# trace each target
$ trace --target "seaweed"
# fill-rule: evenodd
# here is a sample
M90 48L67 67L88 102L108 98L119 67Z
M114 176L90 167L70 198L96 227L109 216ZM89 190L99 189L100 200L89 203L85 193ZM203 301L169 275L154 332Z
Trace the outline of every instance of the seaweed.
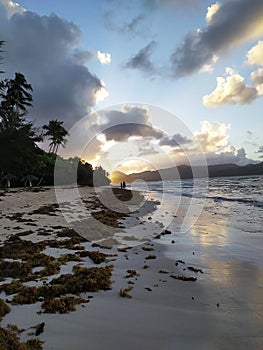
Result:
M76 310L76 305L77 305L81 303L85 303L89 301L79 297L67 296L63 296L65 297L58 298L48 299L43 302L41 306L44 311L44 313L57 313L57 312L61 314L68 313Z
M147 260L154 259L156 259L156 255L150 255L144 258Z
M61 231L60 231L56 233L57 237L62 237L77 238L79 243L82 242L88 242L88 240L80 235L73 229L65 227L66 228L62 228ZM57 226L57 228L61 228L61 226Z
M150 266L145 264L143 267L143 269L149 269L150 267Z
M153 251L154 249L155 248L147 247L144 246L140 248L143 250L146 251Z
M198 279L195 277L189 277L182 275L170 275L171 278L184 281L195 281Z
M78 254L80 257L84 257L88 256L95 264L99 264L107 261L106 258L110 255L97 251L85 251L81 252L78 252Z
M9 295L16 294L23 290L24 286L20 281L14 280L11 283L3 284L0 286L0 292L5 291L6 295Z
M96 292L100 290L107 290L111 289L111 283L112 285L111 277L113 266L99 267L93 267L89 268L76 265L73 268L74 274L64 274L57 278L53 279L49 284L57 286L62 286L66 293L77 294L84 292Z
M23 288L14 296L12 300L12 304L15 305L22 304L20 305L27 304L31 304L36 303L39 297L39 295L40 287L23 286Z
M6 258L21 259L26 259L32 255L41 251L45 248L46 244L43 242L34 243L28 240L24 240L19 237L20 233L13 235L10 237L8 239L1 248L0 251L0 259Z
M0 320L7 314L11 311L10 308L3 299L0 299Z
M59 204L56 203L50 204L42 206L40 208L33 210L33 212L27 214L30 215L35 214L48 215L53 216L57 216L56 211L58 210L59 206Z
M130 291L134 289L134 287L132 286L130 286L124 289L120 289L119 293L120 297L132 298L132 297L129 293Z
M44 332L45 322L43 322L39 324L34 327L36 329L35 334L35 336L37 336Z
M203 274L203 273L202 269L197 268L190 266L186 268L189 268L187 269L196 273L198 273L199 272Z
M21 343L18 335L16 331L12 329L5 329L1 327L0 328L0 349L3 350L40 350L44 348L42 346L44 342L42 340L34 338L28 340L24 343Z
M63 265L69 262L69 261L73 261L80 262L83 260L79 257L82 255L79 254L79 256L76 254L62 254L58 259L59 263Z
M140 276L140 274L135 270L127 270L128 275L127 275L123 278L131 278Z

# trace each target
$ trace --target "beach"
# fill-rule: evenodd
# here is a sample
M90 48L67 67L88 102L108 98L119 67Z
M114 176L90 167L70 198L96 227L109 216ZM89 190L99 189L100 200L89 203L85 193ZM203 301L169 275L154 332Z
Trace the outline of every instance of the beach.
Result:
M11 248L21 246L21 241L32 242L32 251L46 256L38 255L34 264L28 254L30 244L22 245L10 259L2 253L1 263L27 263L30 271L18 276L13 272L13 278L21 281L24 286L39 288L35 300L31 300L12 302L19 289L13 294L7 294L3 285L11 284L12 278L7 274L1 281L1 299L6 301L11 310L2 318L1 327L6 328L8 324L14 324L24 331L18 332L21 343L33 337L43 341L43 349L130 349L137 347L141 349L262 349L263 339L263 236L257 232L249 232L227 221L224 215L215 215L210 206L206 205L189 230L183 233L176 229L184 220L190 198L184 197L179 207L167 202L160 212L163 202L152 194L134 192L134 202L130 203L135 210L132 214L125 210L121 213L122 204L131 200L131 191L117 189L113 195L118 199L116 206L109 208L112 198L111 189L95 189L82 187L76 190L82 200L82 205L77 195L73 198L71 188L42 188L30 190L14 189L1 193L1 232L2 252L9 252ZM97 285L85 285L78 277L83 275L93 267ZM75 305L65 303L56 305L52 304L53 299L64 298L69 296L74 298ZM50 285L60 286L59 294L54 296L51 292ZM67 280L59 280L64 274L77 285L75 290ZM45 322L41 333L36 336L35 327ZM44 272L43 261L49 265ZM102 194L109 192L109 197ZM45 256L51 257L51 262Z

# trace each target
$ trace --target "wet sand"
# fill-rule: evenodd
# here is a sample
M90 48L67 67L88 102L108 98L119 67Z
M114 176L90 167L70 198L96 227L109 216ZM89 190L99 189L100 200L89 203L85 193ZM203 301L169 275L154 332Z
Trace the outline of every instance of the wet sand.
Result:
M102 267L113 264L111 290L83 293L82 297L92 296L89 302L77 305L76 310L65 314L38 313L41 309L41 301L27 305L13 305L9 303L11 312L4 316L1 324L3 328L9 323L15 324L19 327L26 329L40 323L45 322L44 332L37 337L44 341L43 349L102 349L106 348L115 349L172 349L262 349L263 339L263 246L262 237L238 232L220 222L204 211L191 231L181 236L171 223L171 234L161 235L159 239L148 239L144 238L142 242L134 241L130 249L123 249L92 246L92 242L79 242L84 249L52 248L47 245L45 254L58 258L61 254L85 251L98 251L110 255L104 263L96 264L87 256L80 262L69 261L61 267L60 273L47 278L47 284L52 278L71 272L73 265L80 264L87 267ZM49 189L42 192L13 192L1 197L1 240L5 241L8 237L31 229L30 234L19 238L35 242L56 239L61 227L67 227L68 223L58 210L52 206L57 201L53 190ZM142 223L128 228L116 227L116 219L109 233L117 231L119 236L124 236L133 231L132 239L135 231L151 228L150 211L157 208L148 202L147 209L126 220L133 222L138 215ZM92 189L83 189L89 218L94 210L92 203L97 195ZM38 209L48 204L51 215L37 213ZM184 211L176 211L175 225L183 219ZM105 243L114 240L105 231L100 238ZM132 298L120 297L120 291L133 287L128 293ZM40 278L35 282L25 282L29 285L38 285L43 283ZM196 281L175 279L179 277L194 277ZM81 228L87 228L85 219L80 217ZM20 334L22 342L28 338L26 331ZM125 218L121 218L117 226L124 226ZM3 292L1 299L13 299ZM51 231L41 236L43 228ZM173 208L166 207L170 214ZM23 212L22 216L14 215ZM79 217L85 213L78 213Z

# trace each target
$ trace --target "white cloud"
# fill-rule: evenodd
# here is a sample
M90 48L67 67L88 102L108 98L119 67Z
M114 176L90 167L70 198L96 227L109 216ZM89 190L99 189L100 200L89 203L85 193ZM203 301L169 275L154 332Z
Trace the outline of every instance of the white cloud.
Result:
M209 95L205 95L203 98L203 104L207 107L217 107L224 104L237 104L235 103L245 104L250 103L258 97L258 92L256 88L248 86L245 82L245 79L239 74L232 69L228 67L225 72L229 75L226 78L222 77L217 77L217 85L214 91Z
M256 65L263 66L263 41L258 41L258 43L248 51L247 56L247 60L248 64L252 65Z
M201 132L194 132L193 143L198 146L196 147L206 153L211 152L216 153L225 150L229 143L229 136L227 132L230 126L222 123L217 122L211 123L207 121L202 122Z
M100 51L97 51L97 55L98 59L99 60L101 64L110 64L111 62L111 54L109 53L104 53Z
M251 79L254 85L258 92L259 97L260 96L263 95L263 68L261 68L257 70L256 71L251 73Z
M25 11L25 9L23 8L17 3L10 0L0 0L0 4L4 5L5 8L7 12L8 18L12 17L13 15L17 13L21 13Z
M105 98L109 96L109 94L107 90L105 88L105 82L102 80L100 80L102 88L101 86L100 90L97 90L95 94L96 96L96 101L97 103L103 101Z
M221 4L217 2L217 3L214 4L207 8L206 20L208 24L212 22L214 15L217 13L221 6Z
M209 72L207 73L213 72L214 69L214 65L218 60L219 59L217 55L213 55L212 60L211 58L211 63L207 64L206 64L202 67L200 71L203 72Z

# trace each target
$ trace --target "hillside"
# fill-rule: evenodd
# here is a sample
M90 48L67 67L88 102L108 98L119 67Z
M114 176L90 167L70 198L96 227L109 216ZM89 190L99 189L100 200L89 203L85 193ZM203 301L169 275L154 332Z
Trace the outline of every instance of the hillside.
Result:
M263 175L263 162L256 164L250 164L245 166L241 166L234 164L226 164L212 165L207 168L203 167L192 167L188 165L182 165L175 167L153 171L146 171L138 173L133 173L128 175L122 172L118 171L111 173L111 179L112 183L120 183L122 180L128 183L133 181L139 179L146 181L160 181L161 179L165 180L182 179L193 178L193 173L195 178L201 177L205 177L207 173L210 177L238 176L259 175Z

